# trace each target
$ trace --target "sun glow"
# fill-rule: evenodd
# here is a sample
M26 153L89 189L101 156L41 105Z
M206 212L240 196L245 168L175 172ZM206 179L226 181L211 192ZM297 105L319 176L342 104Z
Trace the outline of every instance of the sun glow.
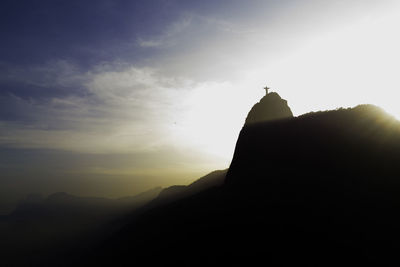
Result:
M400 8L398 7L382 17L367 17L355 24L318 36L300 48L288 55L274 67L269 69L269 74L291 100L293 112L298 115L310 111L332 109L339 107L349 107L364 103L371 103L379 106L400 119L400 108L397 97L400 86L400 81L398 77L398 67L400 60L400 38L397 33L400 26L399 12Z
M237 53L237 59L244 68L241 73L246 74L239 77L229 76L224 70L220 71L227 79L223 82L208 82L200 84L187 95L182 101L186 107L186 111L178 116L176 128L178 137L181 142L223 158L228 162L232 155L237 137L248 111L262 96L262 86L268 84L285 99L286 99L295 116L313 111L335 109L341 107L351 107L366 103L377 105L396 117L400 119L400 107L396 97L400 84L397 71L400 60L400 37L396 34L400 24L398 8L376 17L366 17L350 25L343 25L329 32L325 32L300 44L296 48L273 61L268 61L263 58L266 49L253 43L248 44L251 50Z
M261 92L261 88L258 92L254 90L249 91L243 90L238 85L234 85L228 82L223 82L219 83L203 83L196 87L183 101L188 110L179 116L175 126L177 130L176 134L179 141L194 148L211 154L220 158L224 165L227 165L232 156L237 137L243 124L248 111L259 97Z

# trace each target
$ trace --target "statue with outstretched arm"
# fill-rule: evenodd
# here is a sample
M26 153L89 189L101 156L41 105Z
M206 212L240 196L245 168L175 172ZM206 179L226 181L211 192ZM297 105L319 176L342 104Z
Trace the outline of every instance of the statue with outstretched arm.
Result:
M268 94L268 90L271 89L267 86L266 86L262 89L265 89L266 92L266 96Z

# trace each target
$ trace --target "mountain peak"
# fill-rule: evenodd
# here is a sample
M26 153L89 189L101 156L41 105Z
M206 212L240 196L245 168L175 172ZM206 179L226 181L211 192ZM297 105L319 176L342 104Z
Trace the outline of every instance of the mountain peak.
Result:
M257 103L253 106L249 113L246 119L245 124L246 125L263 122L294 117L291 110L287 103L287 101L281 98L278 93L274 92L269 93L266 89L267 94Z

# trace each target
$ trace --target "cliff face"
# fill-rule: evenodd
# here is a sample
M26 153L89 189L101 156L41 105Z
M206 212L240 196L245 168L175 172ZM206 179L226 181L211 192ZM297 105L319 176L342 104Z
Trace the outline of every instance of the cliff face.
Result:
M244 217L261 223L251 225L252 229L256 229L257 236L263 236L271 241L270 247L282 245L282 249L275 250L276 255L287 250L291 256L299 252L300 263L305 258L323 265L332 264L332 260L360 263L387 264L395 260L399 245L394 243L400 238L400 218L397 212L400 208L400 123L374 106L364 105L351 109L312 113L294 118L244 126L238 138L233 159L226 178L225 189L239 201L234 205L246 207L239 214ZM310 258L306 258L307 250L317 252ZM280 244L281 240L287 239L287 244Z
M279 120L280 119L293 117L291 110L288 105L286 100L282 99L277 93L269 93L262 98L259 102L254 105L248 114L245 124L247 125L252 124L275 120Z

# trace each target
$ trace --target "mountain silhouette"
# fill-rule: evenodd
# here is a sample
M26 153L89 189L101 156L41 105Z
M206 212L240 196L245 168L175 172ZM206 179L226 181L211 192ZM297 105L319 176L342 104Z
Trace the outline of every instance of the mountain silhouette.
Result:
M285 118L255 123L246 122L239 136L232 161L224 184L149 210L134 219L93 252L89 258L89 263L104 264L127 262L170 265L238 264L243 265L267 264L292 266L296 264L335 266L344 262L352 264L388 264L397 259L400 220L397 215L400 205L400 123L376 106L362 105L354 108L312 113L297 117L286 116Z
M277 93L273 92L272 93L268 93L257 103L253 106L248 115L245 121L246 125L257 123L270 121L293 117L292 112L288 105L286 100L282 99Z
M268 180L260 177L266 177L271 173L289 177L301 175L306 171L307 175L338 175L342 176L350 171L356 176L382 175L381 171L387 170L392 173L397 173L397 165L392 162L397 160L399 155L400 133L400 126L399 122L374 105L361 105L351 109L342 109L331 111L311 113L295 118L271 122L258 125L245 125L240 134L236 145L235 152L227 177L227 183L236 183L249 184L259 178L263 182ZM245 180L243 176L250 177Z
M363 105L352 108L310 113L294 118L286 102L275 93L269 93L252 108L238 137L233 158L228 170L214 172L187 186L174 186L164 189L151 201L101 228L101 234L90 236L76 248L65 247L61 263L58 256L39 262L43 265L87 266L164 265L184 266L227 265L251 266L260 264L267 265L291 266L301 264L323 266L338 266L344 263L355 265L397 265L400 233L398 212L400 208L400 123L377 106ZM75 203L68 194L58 193L44 200L39 197L32 197L29 205L36 205L44 202L55 203ZM70 212L66 212L66 218L74 216L75 205ZM54 250L49 250L43 257L53 254ZM87 225L94 226L90 220Z

